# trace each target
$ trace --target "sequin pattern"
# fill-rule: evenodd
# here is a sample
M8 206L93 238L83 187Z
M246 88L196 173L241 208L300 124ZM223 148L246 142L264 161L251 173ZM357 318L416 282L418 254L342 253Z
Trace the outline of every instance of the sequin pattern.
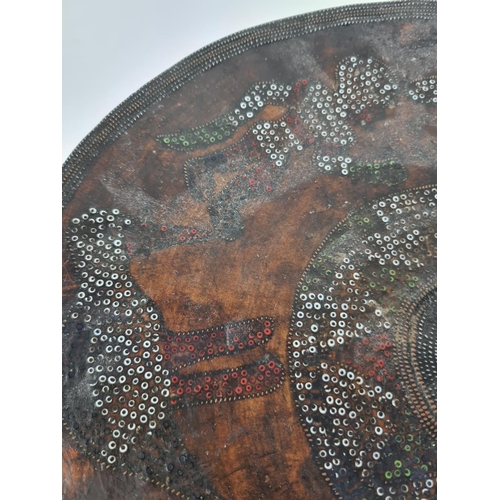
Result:
M311 260L297 289L288 346L291 377L297 410L318 466L335 492L345 499L374 498L394 499L435 497L436 463L435 307L436 301L436 188L425 187L391 195L356 211L333 230Z
M417 69L420 63L433 61L435 3L418 0L342 7L280 21L232 35L193 54L140 89L108 115L68 158L63 169L63 200L69 220L66 240L75 271L66 275L64 293L75 293L63 309L63 423L66 433L95 466L86 483L122 497L132 485L152 495L206 500L220 498L215 485L245 494L304 496L304 486L321 498L436 498L436 357L435 202L433 186L400 192L404 188L433 181L434 113L438 89L433 67ZM274 340L275 320L242 311L235 321L189 332L169 331L167 311L144 292L131 271L138 262L147 262L150 252L178 245L202 243L200 250L240 247L215 240L259 236L259 221L287 195L290 216L276 217L284 234L296 220L295 207L311 221L297 249L326 228L329 215L392 191L396 192L352 212L327 238L312 258L294 297L288 346L291 391L257 402L230 402L265 395L281 387L284 371L280 361L266 351L262 344ZM191 449L184 444L180 417L204 418L202 405L227 403L229 407L204 411L235 421L261 407L259 417L270 418L269 405L277 404L279 419L269 423L283 460L264 471L267 456L254 468L255 451L265 438L256 435L255 446L247 455L242 443L234 443L215 457L204 457L207 434ZM273 432L287 417L292 438L302 425L319 473L315 474L302 439L285 449L283 436ZM208 96L220 100L223 114L215 117L214 109L182 109L183 102L201 102ZM255 56L273 60L280 54L273 45L279 43L292 58L252 69ZM257 361L238 366L238 359L226 359L259 346ZM84 457L78 456L64 478L80 489L77 476ZM220 75L243 67L250 69L220 86ZM122 208L134 218L111 208L79 211L88 203ZM235 85L248 91L232 102L218 91L223 88L236 98ZM134 481L120 480L122 474L157 484L157 491ZM234 463L242 480L220 474ZM393 78L406 74L423 76L411 83ZM312 484L323 475L331 488L331 495L320 485ZM198 249L172 250L180 259ZM277 477L287 482L287 488L277 493ZM296 272L295 265L282 266L285 273ZM289 456L302 459L290 469ZM280 312L280 322L289 316L290 309ZM192 429L191 440L197 440L199 429ZM186 192L178 171L183 167ZM296 403L296 416L286 413ZM253 422L248 432L260 430Z
M230 240L238 238L244 229L240 214L242 207L254 197L271 197L288 168L291 153L309 151L313 162L321 172L341 176L350 175L356 179L393 185L406 181L406 169L396 161L365 162L350 156L350 148L356 139L353 127L366 127L385 118L385 108L392 105L398 87L389 71L382 63L371 57L351 56L339 62L336 73L336 89L317 81L300 80L291 85L266 82L255 84L245 95L231 114L221 116L208 124L172 135L157 137L162 144L184 152L202 148L230 137L238 127L257 117L259 110L267 104L278 104L288 109L283 119L274 121L259 121L251 126L242 139L235 144L212 154L194 157L187 161L184 169L186 184L191 194L197 199L209 203L208 210L217 236ZM220 192L216 193L214 175L230 173L235 175ZM228 131L225 125L214 132L217 123L230 123L232 128ZM200 134L205 134L203 140L198 139ZM371 164L376 165L370 173Z
M183 367L218 356L232 355L261 345L272 337L274 327L272 318L256 318L192 332L178 333L166 329L160 308L134 283L129 270L130 258L143 247L146 229L116 210L91 210L71 221L67 237L79 284L77 293L64 322L65 355L63 369L65 379L63 399L64 419L73 436L84 448L89 456L101 463L127 473L134 473L144 478L176 490L188 490L205 498L215 498L213 488L198 470L194 460L186 449L172 416L173 409L187 405L225 402L268 394L282 384L282 365L269 355L257 362L234 369L183 375Z
M437 76L430 76L423 79L416 80L409 85L408 90L408 95L413 102L419 104L433 105L437 105Z

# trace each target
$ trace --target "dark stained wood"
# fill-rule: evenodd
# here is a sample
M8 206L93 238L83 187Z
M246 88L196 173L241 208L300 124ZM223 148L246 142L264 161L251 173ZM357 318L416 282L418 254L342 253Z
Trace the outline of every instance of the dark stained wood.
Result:
M147 224L153 235L149 251L136 253L130 261L130 274L137 286L160 309L166 330L173 332L188 332L264 316L275 319L272 338L266 343L233 356L219 356L182 369L182 375L232 369L272 356L283 365L283 382L273 392L249 399L181 408L171 414L188 452L222 499L330 499L336 496L325 479L326 473L318 468L297 414L288 366L287 340L296 288L313 254L336 224L370 201L411 188L436 183L436 107L415 104L405 94L405 83L435 73L435 27L432 20L405 20L333 28L252 49L197 76L172 95L145 109L144 115L99 156L63 212L63 229L90 207L119 210L140 223ZM394 106L384 110L384 116L368 126L352 124L357 140L349 151L350 156L372 162L395 158L404 166L406 179L394 185L348 176L321 173L312 161L312 148L292 152L286 170L269 196L253 197L239 207L245 230L231 242L213 233L208 202L187 193L183 168L188 160L237 146L256 123L285 117L288 105L268 105L224 142L191 151L179 151L165 147L155 137L208 123L234 106L254 82L273 80L286 83L308 79L337 84L335 69L340 61L351 54L372 55L387 65L399 87ZM89 459L74 436L77 431L66 422L63 444L63 495L66 500L127 498L132 499L183 498L184 492L176 493ZM163 224L169 227L176 225L206 230L210 237L198 243L166 245L157 229ZM68 312L79 289L67 247L63 251L63 304ZM216 196L239 174L228 172L214 176Z

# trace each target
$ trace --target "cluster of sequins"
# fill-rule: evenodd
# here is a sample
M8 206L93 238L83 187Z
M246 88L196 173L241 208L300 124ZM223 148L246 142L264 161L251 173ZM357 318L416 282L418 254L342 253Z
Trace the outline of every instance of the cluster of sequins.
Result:
M347 175L352 158L348 154L349 147L355 142L355 136L349 121L366 125L380 117L379 112L390 105L398 87L385 66L373 58L369 57L365 59L357 56L351 56L340 63L337 69L337 90L333 89L319 82L297 81L294 86L274 83L260 83L255 85L243 98L232 114L223 115L211 122L195 129L186 130L174 135L160 136L163 143L175 149L187 151L225 140L231 136L239 125L256 116L260 108L267 104L285 105L289 110L295 109L309 137L298 138L284 122L262 122L252 126L251 133L256 137L258 146L264 149L272 161L283 163L287 152L292 147L300 151L304 148L304 142L316 144L315 161L322 171Z
M398 376L398 358L403 351L400 338L406 333L395 335L398 318L405 313L405 305L418 301L422 291L435 287L436 209L436 191L433 187L393 195L355 213L332 232L311 262L302 280L295 300L293 321L289 339L290 370L298 411L320 468L325 471L333 488L344 498L364 498L371 489L384 498L428 498L434 487L435 465L435 440L426 419L419 419L405 399L404 382ZM419 354L420 360L436 352Z
M190 159L186 162L184 169L186 184L192 196L209 203L208 209L215 231L219 236L229 240L237 238L243 229L243 224L239 211L250 199L272 193L278 184L288 165L291 149L302 150L302 134L296 113L292 110L280 120L272 121L261 121L253 124L249 131L234 145L217 153ZM222 189L216 189L215 177L216 173L233 174Z
M408 90L408 94L413 102L420 104L426 104L437 105L437 77L432 76L425 79L417 80L410 84Z
M255 125L251 131L257 141L259 146L264 150L269 159L275 163L277 167L281 167L288 157L289 150L294 147L299 151L303 149L298 138L294 134L286 121L264 121Z
M203 374L195 374L187 376L173 376L171 388L172 395L171 404L180 407L193 404L216 403L257 396L274 391L283 381L282 367L278 362L270 358L266 361L247 365L236 369L212 372Z
M156 427L159 421L165 418L170 382L169 371L163 367L159 344L161 325L161 313L151 300L133 283L129 270L129 257L126 253L123 228L131 224L131 220L120 215L118 210L107 211L90 208L89 213L72 220L69 235L75 266L78 271L79 289L67 326L75 325L82 335L90 334L87 359L87 376L81 381L89 390L93 399L93 406L105 417L110 416L110 432L102 435L101 454L109 464L113 464L118 454L124 454L137 439L137 434ZM121 408L117 416L111 408L115 406Z
M174 149L187 151L204 147L221 142L231 137L238 126L253 118L259 111L263 107L268 104L278 105L284 103L289 97L293 86L267 82L255 84L243 97L231 114L223 115L208 123L200 127L194 129L186 130L178 134L160 136L159 139L166 145Z
M134 233L142 234L131 220L116 210L98 210L90 208L89 212L71 220L68 239L79 287L64 325L64 333L68 344L64 405L74 429L79 429L87 450L110 466L126 464L129 470L143 470L160 478L167 473L157 458L144 466L140 455L146 454L142 441L146 435L157 432L160 442L167 440L165 446L169 460L182 452L170 448L174 439L171 412L174 408L190 404L211 403L264 395L282 384L282 368L279 362L268 356L265 365L259 362L223 372L206 373L184 377L177 372L182 367L217 356L233 354L256 347L269 340L274 332L271 318L257 318L194 332L178 333L166 330L160 310L132 279L129 268Z
M331 151L326 154L322 151L316 153L316 161L319 168L327 172L335 172L340 170L343 175L347 175L352 158L345 154L351 144L356 140L348 120L357 118L364 125L373 120L377 109L389 106L397 88L391 76L384 66L373 58L362 59L354 55L341 62L337 70L337 77L338 87L336 91L327 88L319 83L310 86L305 97L299 106L298 111L314 137L320 138L322 149L330 147Z

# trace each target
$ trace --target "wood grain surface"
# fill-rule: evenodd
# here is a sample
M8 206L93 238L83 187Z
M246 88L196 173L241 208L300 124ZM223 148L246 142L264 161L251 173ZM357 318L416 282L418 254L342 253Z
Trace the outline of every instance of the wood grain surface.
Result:
M297 286L315 251L338 223L369 202L407 189L436 183L436 107L413 102L406 91L409 83L436 73L435 24L429 20L402 20L337 27L251 49L219 64L186 83L173 94L145 109L144 114L97 158L62 214L65 234L73 219L93 208L109 210L116 209L146 227L141 230L149 235L148 250L130 254L129 273L137 289L152 300L161 313L165 330L171 332L190 332L264 316L274 319L273 335L266 343L231 356L213 357L179 370L183 376L234 369L273 356L283 367L283 381L271 392L244 399L182 407L170 413L174 425L197 470L214 488L206 498L303 500L335 498L337 494L325 479L328 474L319 468L297 413L288 365L287 341ZM213 145L184 152L167 147L157 137L200 126L232 110L255 82L284 82L319 81L328 89L338 89L338 63L352 55L375 58L387 67L399 87L392 102L373 123L349 122L356 138L348 153L356 161L371 162L395 159L404 167L405 178L394 185L353 175L335 175L320 171L314 161L316 143L290 153L287 166L269 195L254 196L236 205L244 227L231 241L217 233L209 208L213 201L194 196L186 186L184 168L188 161L223 151L236 151L255 123L284 119L292 104L266 104L253 118L240 125L230 138ZM141 499L196 498L187 483L170 491L168 481L153 481L129 469L95 461L74 425L65 417L63 444L63 498L68 499ZM63 249L63 297L66 331L64 356L65 370L70 366L72 333L68 333L68 320L81 285L71 259L70 242ZM192 228L207 235L199 241L181 242L163 238L162 227ZM214 174L214 200L241 173L236 170ZM241 157L241 164L253 166L251 157Z

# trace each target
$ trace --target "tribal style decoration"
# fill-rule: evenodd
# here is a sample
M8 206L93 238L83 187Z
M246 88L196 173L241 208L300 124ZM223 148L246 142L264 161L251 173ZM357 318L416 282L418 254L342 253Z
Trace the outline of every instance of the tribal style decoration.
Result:
M437 105L437 76L430 76L423 79L416 80L411 83L408 88L408 95L413 102L420 104Z
M424 187L387 196L354 212L332 231L310 261L296 292L288 344L290 372L297 411L317 464L334 491L343 499L380 498L430 498L436 494L436 260L436 187Z
M64 166L64 221L67 246L64 255L63 372L64 498L179 498L183 499L264 498L279 500L315 498L420 500L436 497L437 344L436 223L436 133L435 4L422 0L380 3L318 12L248 30L203 48L145 86L114 110L76 149Z
M218 356L228 356L262 345L272 337L274 327L272 318L256 318L197 331L182 333L168 331L159 307L134 283L129 270L130 257L141 250L145 238L132 219L123 215L117 210L91 210L72 221L67 237L79 284L78 291L64 322L64 336L69 339L63 369L65 378L63 400L64 420L73 437L93 460L126 474L132 473L168 488L196 498L216 498L214 489L196 466L196 460L185 447L172 415L173 410L182 406L219 403L266 395L279 387L283 381L283 370L279 361L268 355L257 362L232 369L183 375L182 368Z
M269 82L254 84L231 113L220 116L210 123L172 135L159 136L158 140L169 148L186 152L202 149L210 145L220 143L230 138L238 128L246 124L249 129L242 139L235 144L216 153L189 159L184 167L186 184L194 199L208 203L208 210L217 236L230 240L238 238L244 229L239 210L252 198L271 196L288 168L291 152L309 151L316 166L322 173L346 176L372 183L398 184L407 179L406 169L396 160L364 161L354 159L349 151L356 138L353 127L368 127L385 116L385 108L393 105L398 87L389 71L383 64L372 57L351 56L340 62L336 71L336 89L317 81L302 80L292 84ZM265 105L283 106L287 111L281 119L252 122ZM222 190L217 192L214 177L218 174L230 175L230 179Z

